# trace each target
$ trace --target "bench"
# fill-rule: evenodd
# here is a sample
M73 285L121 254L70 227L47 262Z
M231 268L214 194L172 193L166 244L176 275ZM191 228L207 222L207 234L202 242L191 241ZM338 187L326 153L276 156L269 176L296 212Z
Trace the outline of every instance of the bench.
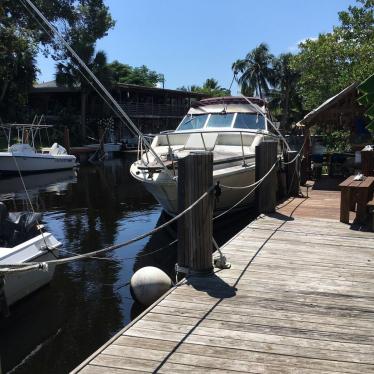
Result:
M367 205L368 210L369 214L370 224L371 230L374 231L374 196L373 199L368 202Z
M351 176L339 185L341 189L340 219L341 222L349 224L349 212L355 210L356 210L356 222L359 223L364 224L366 220L367 216L367 204L371 197L373 193L374 187L374 177L365 177L363 180L357 181L354 180L354 176Z

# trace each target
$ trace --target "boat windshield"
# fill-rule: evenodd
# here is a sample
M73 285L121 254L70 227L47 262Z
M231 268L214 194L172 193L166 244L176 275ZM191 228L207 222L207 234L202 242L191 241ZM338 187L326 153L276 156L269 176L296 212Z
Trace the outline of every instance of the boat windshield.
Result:
M265 124L265 120L264 116L258 114L252 113L237 113L237 116L234 124L234 128L248 129L255 130L264 130L266 129Z
M234 115L234 113L220 113L216 114L211 114L211 115L206 126L210 128L217 127L221 128L224 127L231 127L232 122Z
M197 115L188 115L184 117L177 130L192 130L199 129L203 128L206 121L208 117L208 114L201 114Z

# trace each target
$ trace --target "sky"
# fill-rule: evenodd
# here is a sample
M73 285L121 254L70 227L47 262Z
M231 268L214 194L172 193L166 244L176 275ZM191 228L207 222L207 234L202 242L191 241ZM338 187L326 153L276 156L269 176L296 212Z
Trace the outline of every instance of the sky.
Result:
M233 77L231 67L232 63L240 58L244 58L247 53L262 42L266 42L274 55L286 52L297 52L297 44L304 39L317 37L319 33L329 32L338 22L338 12L347 9L349 5L354 4L353 0L189 0L104 0L116 22L115 27L102 39L98 41L97 48L106 51L109 62L115 60L135 66L144 65L165 75L165 88L175 89L182 86L201 85L208 78L216 78L222 87L228 88ZM41 72L38 77L39 82L54 80L54 62L39 55L38 65ZM234 85L232 91L234 94L237 89Z

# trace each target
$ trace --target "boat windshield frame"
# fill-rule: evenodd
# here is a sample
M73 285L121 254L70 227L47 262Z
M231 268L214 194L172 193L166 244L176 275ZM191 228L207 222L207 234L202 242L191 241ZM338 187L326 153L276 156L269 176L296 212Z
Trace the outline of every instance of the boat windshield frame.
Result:
M206 113L192 114L188 114L184 116L182 120L176 129L171 132L176 133L201 132L218 132L233 131L244 132L269 133L268 126L268 120L266 114L262 113L250 112L226 112L222 113L216 112L208 112ZM255 116L262 116L264 119L264 128L245 128L235 127L236 120L239 113L248 114ZM185 120L188 116L198 116L200 115L208 115L202 127L194 129L180 129L181 126L186 123ZM212 115L221 115L223 114L232 114L234 115L229 125L228 126L214 127L209 127L209 122Z

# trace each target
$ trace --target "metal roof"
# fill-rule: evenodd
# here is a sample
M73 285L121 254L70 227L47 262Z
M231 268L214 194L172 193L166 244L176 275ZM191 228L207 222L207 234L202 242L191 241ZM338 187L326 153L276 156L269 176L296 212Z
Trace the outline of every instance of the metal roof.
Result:
M317 115L326 110L330 108L335 104L343 97L348 94L352 92L357 88L358 84L356 81L349 86L344 89L334 96L328 99L323 103L319 106L304 116L305 117L296 124L298 125L302 125L309 124Z

